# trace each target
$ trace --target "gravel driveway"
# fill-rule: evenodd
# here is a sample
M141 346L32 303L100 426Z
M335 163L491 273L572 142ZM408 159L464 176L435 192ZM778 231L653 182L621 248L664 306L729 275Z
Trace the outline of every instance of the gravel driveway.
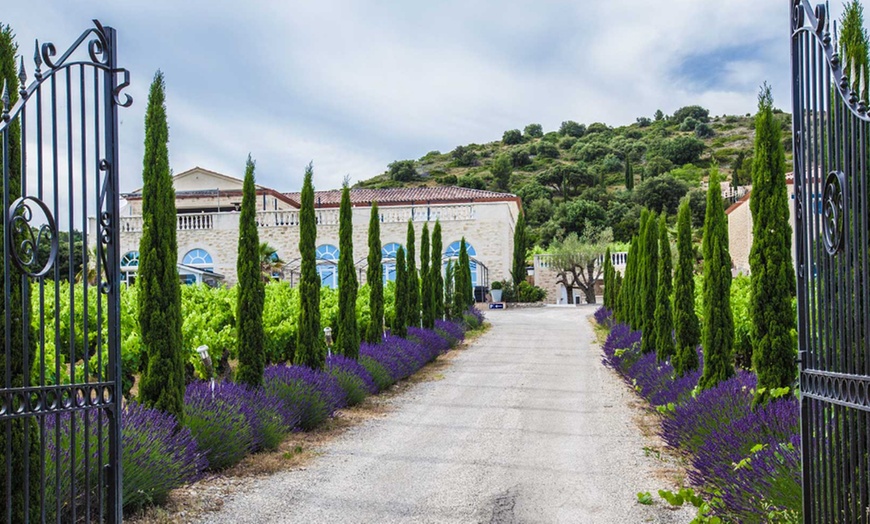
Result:
M260 480L229 498L220 512L208 515L204 522L231 523L305 523L482 522L503 523L538 522L595 523L686 522L692 519L688 510L672 511L660 503L648 507L636 503L636 493L674 487L652 473L663 463L642 450L650 444L632 420L638 413L627 405L634 396L616 376L600 364L600 357L587 316L595 310L588 306L501 310L487 312L493 327L453 361L440 380L420 384L395 399L394 411L383 419L371 420L351 429L327 446L306 470L280 473Z

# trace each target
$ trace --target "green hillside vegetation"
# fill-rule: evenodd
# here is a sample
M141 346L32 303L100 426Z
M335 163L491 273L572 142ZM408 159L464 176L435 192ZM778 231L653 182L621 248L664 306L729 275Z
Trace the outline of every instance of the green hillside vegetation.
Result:
M564 121L558 130L544 133L540 124L529 124L523 129L505 130L502 139L484 144L461 145L449 152L431 151L418 160L396 160L383 174L358 183L355 187L376 188L426 186L458 186L514 193L521 197L529 231L529 245L545 246L572 233L582 234L587 224L612 227L615 242L628 242L637 231L641 207L667 214L671 224L681 199L688 194L695 228L702 224L706 202L701 183L706 181L711 164L718 164L722 177L736 186L750 184L755 125L753 116L710 116L708 110L698 106L686 106L667 117L658 110L653 118L641 117L633 124L614 128L602 123L583 124L572 121ZM787 169L791 169L791 115L774 109L775 117L784 131ZM625 189L629 178L633 181L633 190Z

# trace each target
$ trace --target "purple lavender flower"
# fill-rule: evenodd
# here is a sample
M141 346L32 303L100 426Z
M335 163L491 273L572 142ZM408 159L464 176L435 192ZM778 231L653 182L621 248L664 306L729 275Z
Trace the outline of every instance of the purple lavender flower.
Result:
M257 418L257 414L247 400L251 393L243 386L232 383L220 383L212 391L209 382L193 382L187 386L184 399L185 415L185 426L189 428L202 452L206 455L211 470L223 469L236 464L257 447L256 439L252 424Z
M438 331L415 327L408 327L408 337L414 339L423 346L432 350L436 356L444 353L450 349L450 344L448 340L440 335Z
M329 374L335 377L345 394L345 403L350 406L360 403L367 395L377 393L378 389L370 373L357 361L341 355L330 355L327 359L326 363Z
M444 320L435 320L435 330L447 338L451 345L453 347L464 339L464 329L456 323Z
M612 319L612 310L602 306L595 311L594 315L595 321L600 325L609 325Z
M300 428L306 430L312 429L331 416L336 410L346 405L345 393L336 379L328 373L301 366L272 365L266 368L264 374L264 387L266 391L280 398L282 402L288 405L299 405L301 412Z

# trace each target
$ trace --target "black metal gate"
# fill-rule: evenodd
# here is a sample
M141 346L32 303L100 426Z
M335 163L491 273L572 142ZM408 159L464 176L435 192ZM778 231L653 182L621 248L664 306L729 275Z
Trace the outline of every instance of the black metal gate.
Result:
M860 93L866 93L860 73L838 55L836 23L832 32L827 5L811 6L807 0L791 0L793 119L798 315L799 336L804 514L808 523L870 522L870 324L870 192L868 176L868 108Z
M3 302L0 325L4 347L0 355L0 462L0 495L4 500L0 522L121 522L121 411L118 214L118 106L129 106L131 99L121 92L129 83L129 72L117 67L116 32L96 21L60 56L52 43L36 44L31 66L22 57L17 64L18 85L3 84L0 105L0 141L2 166Z

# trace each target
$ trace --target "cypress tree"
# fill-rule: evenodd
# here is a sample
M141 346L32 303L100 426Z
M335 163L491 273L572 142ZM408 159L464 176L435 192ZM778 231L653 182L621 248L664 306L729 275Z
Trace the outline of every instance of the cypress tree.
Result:
M384 310L382 251L380 236L380 221L377 202L373 202L372 206L368 234L368 245L369 249L367 261L367 282L370 288L369 301L370 315L371 319L365 337L366 341L373 344L378 343L382 340L383 334Z
M300 280L299 285L300 307L297 336L297 348L293 363L316 369L324 368L326 354L320 322L320 292L321 282L316 270L316 219L314 207L313 164L306 167L300 201L299 221L300 229L299 251L300 255Z
M406 257L404 248L400 246L397 251L396 256L396 287L394 307L395 315L391 334L403 337L407 336L407 324L409 303L408 299L409 291L408 293L409 280L406 268Z
M625 186L628 191L632 191L634 187L634 177L632 167L630 162L626 158L625 169Z
M623 281L622 273L614 270L615 276L613 279L615 285L614 290L614 304L618 305L621 301Z
M650 216L648 209L644 208L641 213L639 232L637 238L636 258L633 301L633 306L634 310L633 315L634 323L633 328L636 330L644 330L645 300L644 295L645 291L647 271L646 270L647 255L646 244L646 231Z
M422 324L424 328L433 329L435 317L432 283L432 272L430 266L430 257L431 253L430 248L428 223L424 223L421 235L420 257L421 259L420 274L421 278L421 294Z
M407 326L420 327L420 286L418 273L416 268L415 235L413 220L408 220L407 238L406 242L407 246L406 254L407 258L408 294L408 307Z
M702 253L704 257L703 301L703 315L702 342L704 350L704 370L698 385L703 389L713 387L720 382L733 376L734 372L731 356L734 333L733 319L730 301L731 275L731 261L728 245L727 221L722 204L718 169L714 166L711 170L707 196Z
M444 304L444 280L442 274L442 238L440 222L437 219L432 234L432 251L430 260L433 295L434 313L434 318L443 320L445 311Z
M625 275L623 282L623 290L620 294L618 319L622 322L634 328L634 304L633 300L636 298L634 284L636 271L635 270L637 259L637 236L634 236L631 241L627 257Z
M181 298L180 282L177 271L177 254L175 193L170 172L168 152L168 128L165 103L165 84L162 72L158 71L151 85L145 120L145 149L143 163L142 213L143 217L143 231L139 246L138 295L141 342L147 362L139 387L139 400L143 405L156 408L176 416L180 424L183 420L183 398L185 387L184 371L185 357L182 335Z
M464 288L462 294L464 307L462 312L463 312L474 305L474 299L471 274L470 265L470 260L468 255L466 242L464 237L462 237L459 258L460 268L463 274L463 284Z
M671 302L672 282L672 265L670 245L667 233L666 218L664 213L660 216L658 229L659 241L659 253L655 317L656 337L656 346L657 360L664 361L676 353L673 338L673 319Z
M648 353L656 351L657 346L656 315L656 301L658 285L659 233L658 223L655 213L651 213L647 220L642 241L644 254L643 259L643 286L639 297L642 302L642 328L643 334L641 342L641 353Z
M773 117L773 103L769 85L765 84L759 96L759 109L756 119L755 152L752 171L753 192L750 204L753 220L753 242L750 254L751 282L750 317L753 348L753 364L758 377L758 386L755 402L767 400L771 388L791 387L797 375L796 354L791 334L797 325L791 302L795 287L795 276L791 254L791 227L789 221L788 199L785 180L785 159L779 123Z
M604 294L603 299L605 308L613 309L613 302L611 298L613 289L612 275L613 267L611 257L610 249L609 246L606 250L604 258L604 267L603 271L604 279Z
M674 317L676 354L672 361L673 366L677 375L681 376L697 368L699 364L696 349L700 341L700 326L695 310L695 287L693 275L693 254L691 232L691 214L688 199L684 199L680 206L677 221L677 239L678 263L674 273Z
M448 260L445 270L444 281L445 290L444 297L444 310L447 317L452 318L454 317L453 311L454 309L453 304L455 292L455 280L456 266L452 260Z
M238 382L256 387L261 385L265 363L264 344L263 314L265 295L265 287L261 277L260 258L260 246L256 218L255 164L249 154L243 185L243 192L239 222L239 233L237 267L238 285L236 306L237 344L239 363L236 376Z
M858 90L860 85L859 72L863 78L865 89L870 85L870 63L868 63L868 51L870 51L870 44L868 44L868 35L863 23L863 6L859 0L852 0L844 4L844 10L841 18L839 42L840 46L840 60L843 65L843 72L850 79L852 88ZM861 99L868 100L866 91L859 94Z
M520 212L515 228L513 240L514 242L511 275L514 286L517 286L526 279L526 251L527 247L526 224L524 214Z
M355 360L359 357L360 339L356 316L356 303L359 286L354 265L353 250L353 230L350 191L347 181L343 184L339 215L339 260L338 264L339 294L338 331L336 341L336 352Z
M0 474L0 496L5 497L8 489L10 495L12 522L24 522L29 503L29 520L37 523L39 516L39 488L40 448L38 426L35 420L18 419L7 420L0 427L0 463L6 464L6 459L11 463L12 483L7 487L5 471ZM25 369L25 351L29 363L36 362L36 336L28 336L28 345L24 344L24 334L31 329L24 322L23 312L31 309L30 293L22 284L22 274L13 263L9 265L9 279L10 293L8 297L10 324L11 353L9 363L11 382L3 387L23 387L29 370ZM16 104L19 98L15 59L18 47L11 26L0 26L0 90L5 82L10 108ZM20 120L16 118L8 123L8 201L12 204L21 194L21 135ZM5 338L5 320L6 313L5 304L0 304L0 337ZM23 481L26 463L29 463L29 500L25 499L26 489ZM5 351L0 350L0 370L5 370L7 364ZM10 430L11 457L6 458L7 436L6 429ZM4 265L9 260L0 260L0 273L4 272ZM0 220L0 235L4 234L4 221ZM0 174L3 169L3 158L0 152ZM8 508L4 507L1 514L5 516ZM3 187L0 183L0 200L2 196ZM27 435L27 447L25 447L25 435Z

